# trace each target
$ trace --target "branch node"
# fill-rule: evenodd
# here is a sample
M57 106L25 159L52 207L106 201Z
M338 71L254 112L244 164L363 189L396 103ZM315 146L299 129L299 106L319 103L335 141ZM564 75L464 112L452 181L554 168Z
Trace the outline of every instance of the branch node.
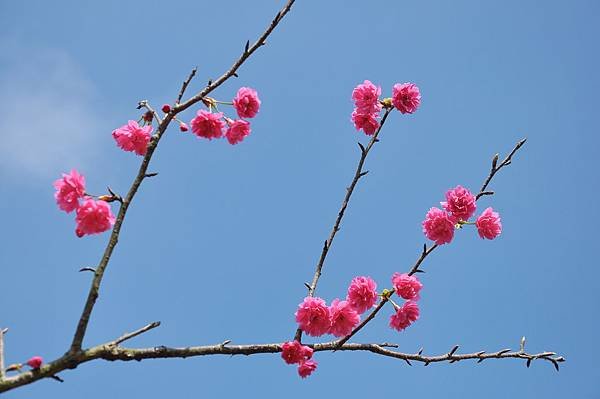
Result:
M153 172L149 173L147 173L143 176L147 178L148 178L157 176L158 174L158 172Z
M80 269L79 268L79 272L89 271L95 273L96 273L96 269L91 267L84 267Z
M459 347L459 345L455 345L448 354L448 358L449 357L451 358L458 349Z

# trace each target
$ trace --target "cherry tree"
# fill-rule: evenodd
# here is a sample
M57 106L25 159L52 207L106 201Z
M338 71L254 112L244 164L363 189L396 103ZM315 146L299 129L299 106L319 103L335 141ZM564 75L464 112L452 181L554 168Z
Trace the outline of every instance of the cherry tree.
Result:
M442 246L451 246L455 234L476 234L484 240L493 240L503 232L500 213L492 207L481 210L477 203L482 197L494 195L489 186L499 172L511 164L527 140L521 140L503 156L493 155L480 187L474 192L462 186L460 181L432 201L440 200L440 207L431 207L420 226L427 241L418 251L414 264L406 269L394 272L388 281L376 281L366 273L353 278L345 292L326 294L337 298L328 303L318 295L318 284L324 273L327 259L343 221L356 187L368 172L365 167L368 157L384 133L387 119L417 117L420 104L428 98L415 83L398 83L386 89L369 80L358 82L352 93L340 93L340 97L351 96L355 107L350 117L355 129L366 136L358 143L359 155L353 176L342 196L342 202L329 234L323 242L312 279L306 283L307 295L298 299L298 308L289 310L297 323L290 326L290 335L275 343L234 344L227 340L214 344L180 347L155 346L143 348L125 346L126 342L160 326L160 322L153 322L98 345L85 346L86 333L106 274L129 210L136 202L140 186L158 174L151 169L152 159L169 128L206 140L223 140L232 145L242 145L252 131L252 118L269 118L261 111L260 88L240 86L234 99L219 98L218 88L237 75L241 66L259 51L291 10L295 0L288 0L261 35L253 43L246 41L241 54L221 76L209 82L198 92L188 97L188 88L198 74L195 68L189 73L172 103L158 106L147 100L140 101L137 107L140 111L111 132L115 146L140 158L139 169L127 193L117 193L109 187L104 194L87 186L85 176L75 169L65 173L54 182L56 203L59 209L74 218L74 234L83 239L88 235L107 233L107 245L96 266L82 268L81 272L90 273L92 280L70 344L64 355L56 359L44 359L38 354L17 362L5 362L7 328L0 328L0 393L48 378L63 382L62 372L88 362L102 360L126 362L136 360L192 357L196 356L273 354L282 358L282 362L296 367L299 377L306 378L318 371L319 352L365 352L397 359L408 364L447 362L520 359L528 366L536 359L558 368L564 358L554 352L531 353L526 350L524 337L517 348L463 353L457 344L444 353L428 354L422 349L414 353L401 352L397 344L385 342L358 343L354 340L376 318L386 318L388 326L400 334L423 316L419 306L420 295L427 291L426 282L418 277L424 272L425 260ZM181 113L192 108L195 113L191 120L184 120ZM309 342L304 335L323 338L317 342ZM335 279L335 272L327 276Z

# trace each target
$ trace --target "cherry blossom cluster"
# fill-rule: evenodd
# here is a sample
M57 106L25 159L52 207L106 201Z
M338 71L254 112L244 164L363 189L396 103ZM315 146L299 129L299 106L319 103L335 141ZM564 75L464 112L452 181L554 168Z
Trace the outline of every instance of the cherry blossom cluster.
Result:
M238 91L235 97L231 103L235 109L240 119L233 120L224 116L223 112L212 112L213 107L216 111L217 104L223 103L210 98L204 99L204 104L208 106L209 110L199 110L190 123L192 131L197 136L209 139L225 137L231 145L236 144L240 142L249 135L251 131L249 122L241 118L253 118L258 113L261 102L256 91L252 88L242 87ZM180 125L181 131L187 131L187 125Z
M390 299L390 301L394 307L396 313L391 316L389 323L390 327L399 331L406 329L408 327L419 318L420 313L418 305L416 301L420 298L419 293L423 286L420 282L417 277L404 273L403 274L395 273L392 277L392 282L395 293L407 301L401 306L400 306Z
M207 97L202 100L209 110L202 109L197 111L196 115L191 121L189 125L177 119L179 123L179 129L183 132L189 131L191 124L191 130L196 136L206 138L210 140L225 137L231 145L236 144L244 140L251 132L250 124L246 119L255 117L259 110L261 102L256 91L252 88L242 87L238 91L232 102L223 102ZM152 128L151 124L154 116L152 111L148 111L140 118L144 125L140 126L137 121L129 120L127 124L116 129L111 133L117 144L123 151L133 152L143 157L146 153L148 145L152 137ZM218 104L228 104L234 107L239 118L234 120L224 116L223 112L218 112ZM162 112L168 114L173 110L169 104L164 104L161 108Z
M363 276L354 277L348 288L345 300L337 298L332 301L329 307L322 298L307 296L299 306L294 315L299 328L308 335L317 337L326 334L331 334L337 337L344 337L349 335L360 322L360 315L369 309L374 307L379 296L377 292L377 284L371 277ZM419 309L416 302L419 298L419 293L423 286L416 277L405 274L395 273L392 277L392 283L394 291L384 290L384 295L390 295L394 292L407 301L400 307L390 300L395 309L395 314L391 316L389 326L401 332L419 318ZM317 363L311 360L312 350L297 341L291 341L284 344L282 348L282 358L289 364L299 364L298 372L303 379L316 369Z
M111 228L115 222L115 218L107 201L113 200L113 196L100 196L97 200L86 193L84 176L80 174L74 169L68 174L62 174L62 177L54 182L54 186L56 191L54 195L59 208L67 213L75 211L76 215L75 219L76 223L75 233L79 238L85 235L101 233Z
M287 342L282 345L282 357L287 364L298 364L298 373L300 377L305 378L311 374L317 368L317 362L311 359L313 354L313 349L307 346L302 345L298 340Z
M380 125L379 118L381 109L394 107L403 114L410 113L414 113L420 105L421 97L418 87L412 83L395 84L392 89L392 98L388 98L381 100L379 98L381 94L381 87L375 85L367 79L363 83L354 88L352 94L352 98L355 104L354 110L351 116L352 122L354 123L356 130L363 130L365 134L372 135L376 132Z
M455 230L461 228L465 225L475 224L477 228L479 236L483 239L493 239L500 235L502 230L501 218L490 206L482 212L475 222L469 222L469 219L476 213L476 197L467 189L459 185L455 188L451 189L446 192L446 200L440 203L443 209L432 207L427 213L425 219L422 224L424 233L428 239L432 240L439 245L450 243L453 239Z

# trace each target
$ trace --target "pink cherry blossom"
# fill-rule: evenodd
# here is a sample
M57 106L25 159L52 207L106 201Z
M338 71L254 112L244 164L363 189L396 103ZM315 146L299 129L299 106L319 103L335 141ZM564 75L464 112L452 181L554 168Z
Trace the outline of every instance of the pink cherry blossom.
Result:
M351 117L357 131L362 129L367 135L373 135L377 130L379 126L379 121L375 118L377 118L378 114L364 114L360 113L356 110L352 113Z
M299 306L295 314L295 318L300 328L309 335L314 336L320 336L327 333L331 325L330 311L323 299L316 297L306 297Z
M331 321L331 326L328 332L335 336L340 337L348 335L360 321L360 317L356 310L346 301L341 301L338 299L334 299L330 307Z
M111 211L110 205L106 202L101 200L95 200L91 198L87 198L77 210L76 215L76 234L79 238L85 235L101 233L111 228L115 222L115 218Z
M238 91L233 101L233 105L236 110L239 117L242 118L253 118L258 113L261 102L258 97L257 93L254 89L246 87L241 87Z
M397 308L395 314L390 317L390 327L399 331L406 329L410 325L419 318L419 308L417 303L413 301L408 301L401 306Z
M298 374L299 374L301 378L305 378L312 374L312 372L317 368L317 364L318 363L313 360L307 360L299 364L298 369Z
M415 84L409 83L404 83L402 84L394 84L392 92L392 103L394 107L404 114L409 113L414 113L420 105L421 97L419 89Z
M147 150L147 146L151 138L152 126L148 125L149 126L140 127L136 121L129 120L127 124L116 129L112 133L112 135L119 147L128 152L134 152L138 155L145 155Z
M375 282L371 277L359 276L352 280L348 289L346 300L349 304L357 313L361 314L370 308L372 308L377 300L377 286Z
M212 113L202 109L197 111L197 115L191 121L192 132L199 137L203 137L211 140L214 138L221 138L223 134L222 130L226 124L222 119L224 113Z
M80 203L80 199L84 197L85 193L85 178L74 169L68 174L62 174L62 177L54 182L54 186L56 190L54 196L60 209L68 213L69 213L78 208Z
M303 346L299 341L298 340L287 342L282 345L282 352L281 356L287 364L293 364L300 363L311 358L313 354L313 349L307 346Z
M419 293L423 285L421 284L416 276L411 276L406 273L401 274L395 272L392 278L392 283L394 287L396 293L401 297L407 300L415 300L419 299Z
M225 135L229 143L233 145L238 143L242 141L245 137L249 135L251 131L249 122L239 119L241 120L236 120L231 123Z
M501 220L499 213L493 211L493 210L490 206L482 212L482 214L476 219L476 226L478 230L479 236L483 239L493 239L500 235L502 231L502 227Z
M43 363L43 358L39 356L35 356L31 358L26 362L32 369L39 369Z
M422 223L424 233L426 237L436 242L436 244L440 245L451 242L454 236L455 224L456 221L452 217L442 210L438 208L432 207L427 214L425 219Z
M442 207L448 212L452 214L457 220L467 221L476 211L476 197L467 189L459 185L453 189L448 190L446 193L446 201L441 203Z
M381 93L381 88L375 85L367 79L364 83L360 84L353 89L352 98L355 102L356 110L359 114L368 115L378 114L382 107L379 101L379 97Z

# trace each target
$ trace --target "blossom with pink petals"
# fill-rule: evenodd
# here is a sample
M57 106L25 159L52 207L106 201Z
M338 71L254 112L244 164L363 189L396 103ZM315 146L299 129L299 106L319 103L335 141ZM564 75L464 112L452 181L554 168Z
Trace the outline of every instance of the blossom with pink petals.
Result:
M309 335L314 336L320 336L328 332L331 325L331 320L330 311L323 299L316 297L306 297L300 305L295 313L295 318L300 328Z
M451 242L454 236L455 222L454 218L439 208L433 207L428 212L425 219L422 223L424 233L426 237L436 242L436 244L440 245Z
M402 84L394 84L392 92L392 103L394 107L404 114L409 113L414 113L420 105L421 97L419 89L415 84L409 83L404 83Z
M478 230L479 236L483 239L493 239L500 235L502 231L502 227L501 220L499 213L493 211L493 210L490 206L482 212L482 214L476 219L476 226Z
M111 211L110 205L106 202L101 200L95 200L87 197L77 210L76 215L76 234L79 238L85 235L101 233L111 228L115 222L115 218Z
M84 197L85 193L85 178L74 169L68 174L62 174L62 178L58 179L53 183L56 190L54 196L60 209L68 213L69 213L78 208L80 204L80 199Z
M406 329L410 325L419 318L419 308L417 303L413 301L407 301L402 306L397 308L395 314L390 317L390 327L399 331Z
M254 89L246 87L241 87L238 91L233 101L233 105L236 110L239 117L242 118L253 118L258 113L261 102L256 91Z
M338 299L334 299L330 307L331 325L329 332L335 336L340 337L348 335L360 321L360 317L356 310L345 300L341 301Z
M467 189L459 185L453 189L448 190L446 193L446 201L441 203L442 207L448 212L452 214L457 220L467 221L476 211L476 197Z
M196 116L190 121L192 132L199 137L203 137L211 140L214 138L221 138L223 134L222 130L226 124L222 119L224 113L213 113L202 109L197 112Z
M236 120L231 123L225 135L229 143L233 145L238 143L242 141L245 137L249 135L251 131L249 122L239 119L241 120Z
M312 374L312 372L317 368L317 364L318 363L313 360L307 360L299 364L298 369L298 374L299 374L301 378L305 378Z
M351 117L357 131L362 129L367 135L373 135L377 130L379 126L379 121L375 118L377 118L378 114L362 114L355 110Z
M26 362L32 369L39 369L43 363L43 358L39 356L35 356L31 358Z
M355 102L356 110L359 114L378 114L382 107L379 101L379 97L381 93L381 88L375 85L367 79L364 83L360 84L353 89L352 98Z
M313 349L307 346L303 346L299 341L295 340L293 341L287 342L282 345L282 352L281 356L287 364L292 364L301 363L311 358L313 354Z
M346 300L349 304L357 313L361 314L370 308L372 308L377 300L377 287L376 283L371 277L359 276L354 278L353 278L348 289Z
M419 281L416 276L412 276L406 273L395 273L392 277L392 283L394 287L396 293L401 297L407 300L415 300L419 299L419 293L423 286Z
M151 138L152 127L151 125L140 127L136 121L129 120L127 124L116 129L112 133L112 135L119 147L128 152L134 152L138 155L145 155L147 150L147 146Z

